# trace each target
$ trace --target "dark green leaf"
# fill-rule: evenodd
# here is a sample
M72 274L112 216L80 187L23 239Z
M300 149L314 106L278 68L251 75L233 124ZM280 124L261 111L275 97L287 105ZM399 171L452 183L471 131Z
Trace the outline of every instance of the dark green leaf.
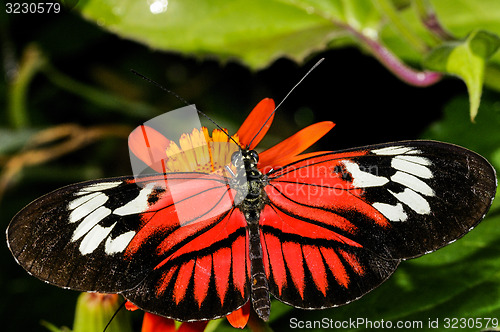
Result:
M466 83L469 94L470 106L470 114L472 121L476 117L481 97L485 69L488 59L497 51L500 46L500 38L494 34L484 31L474 31L462 43L454 42L446 43L441 46L434 49L430 52L424 61L424 65L429 69L446 73L458 76Z

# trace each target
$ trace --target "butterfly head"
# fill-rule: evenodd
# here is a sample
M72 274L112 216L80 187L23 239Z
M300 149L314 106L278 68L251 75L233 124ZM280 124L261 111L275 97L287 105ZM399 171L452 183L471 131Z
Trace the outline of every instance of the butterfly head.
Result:
M244 164L247 169L252 168L256 168L259 160L259 156L257 152L254 150L244 150L243 152L242 150L242 155Z

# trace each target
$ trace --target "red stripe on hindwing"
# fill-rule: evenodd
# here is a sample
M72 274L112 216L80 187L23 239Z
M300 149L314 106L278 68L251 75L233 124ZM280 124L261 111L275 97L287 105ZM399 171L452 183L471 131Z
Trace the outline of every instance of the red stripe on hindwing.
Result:
M268 278L269 280L271 271L270 269L269 260L267 250L267 246L265 241L265 237L263 232L260 232L259 237L260 235L260 241L263 254L262 261L263 259L263 264L265 273L267 278Z
M158 249L161 254L172 251L172 255L157 266L157 268L175 258L189 253L207 248L218 242L226 240L234 233L240 229L246 227L246 222L243 216L239 210L232 210L221 220L213 219L182 227L171 235L166 237L161 243ZM181 233L184 228L187 228L185 232L189 235ZM245 249L244 243L241 248Z
M268 265L269 275L272 271L272 276L278 288L278 294L281 295L283 289L286 285L287 277L281 244L281 241L275 236L268 233L264 234L264 238L263 251L265 247L264 259L266 256L269 261L264 261L264 266Z
M192 278L193 274L193 269L195 262L194 260L190 260L180 266L179 272L177 276L174 288L173 295L175 303L178 304L184 299L186 292Z
M225 297L229 284L229 278L230 274L232 257L230 248L221 248L213 254L213 266L215 278L215 284L217 291L217 293L221 301L221 306L223 306Z
M356 273L361 276L365 273L363 266L360 263L356 256L352 254L341 249L339 249L339 252L342 256Z
M320 249L325 261L337 282L341 285L346 288L349 286L349 276L345 268L340 259L333 249L329 248L324 248L324 247Z
M302 298L304 297L304 291L305 287L304 280L304 270L302 253L300 244L293 242L283 242L282 245L283 254L285 258L286 263L293 282L297 290Z
M323 260L318 248L317 246L306 245L302 247L304 259L312 276L312 278L318 290L322 292L325 297L326 295L327 287L328 287L325 268Z
M173 276L178 269L178 266L175 266L170 269L162 274L162 276L158 285L155 289L156 289L156 293L158 297L163 295L163 294L167 288L171 281Z
M245 293L246 283L248 279L248 275L246 269L248 257L246 247L246 237L240 237L233 242L232 249L233 262L237 262L233 266L233 281L235 286L240 292L243 297Z
M210 283L210 279L212 274L212 255L208 255L201 258L197 259L195 267L194 280L194 296L200 308L203 301L205 300Z

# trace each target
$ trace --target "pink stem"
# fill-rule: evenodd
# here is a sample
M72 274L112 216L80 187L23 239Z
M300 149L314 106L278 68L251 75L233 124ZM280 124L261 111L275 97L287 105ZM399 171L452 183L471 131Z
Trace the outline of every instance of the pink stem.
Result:
M390 71L401 80L411 85L422 87L426 87L434 84L440 81L443 76L441 73L429 71L418 71L406 65L389 50L378 41L372 39L360 32L347 25L341 25L347 30L354 34L358 38L370 49L375 57Z

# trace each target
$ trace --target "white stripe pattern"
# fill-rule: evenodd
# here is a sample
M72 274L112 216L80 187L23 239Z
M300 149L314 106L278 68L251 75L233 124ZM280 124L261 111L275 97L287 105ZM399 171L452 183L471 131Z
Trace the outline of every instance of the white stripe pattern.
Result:
M111 189L118 186L123 182L117 181L112 182L96 183L84 188L75 193L76 198L72 200L67 204L67 208L70 212L68 221L70 224L77 223L77 226L72 235L71 242L81 241L79 246L79 250L82 255L92 254L104 241L104 252L109 255L119 253L124 251L135 235L136 231L129 231L119 235L112 239L111 233L117 222L108 227L104 227L98 224L111 215L123 216L142 212L146 210L148 206L148 198L154 187L153 183L140 190L139 195L133 200L122 206L112 210L105 206L109 198L103 190Z
M382 202L375 202L371 205L390 220L396 222L404 222L409 218L404 206L421 215L431 214L431 209L429 203L425 197L431 197L435 196L435 192L424 180L433 179L433 174L430 168L432 164L431 160L425 157L419 156L422 152L416 148L405 146L391 146L383 148L372 150L371 153L382 156L392 157L391 162L391 166L396 172L389 178L372 174L361 170L360 166L349 160L345 160L341 161L347 170L352 176L353 180L352 185L357 188L362 188L383 186L391 181L399 184L405 187L402 192L394 192L388 189L388 192L399 201L394 205Z

